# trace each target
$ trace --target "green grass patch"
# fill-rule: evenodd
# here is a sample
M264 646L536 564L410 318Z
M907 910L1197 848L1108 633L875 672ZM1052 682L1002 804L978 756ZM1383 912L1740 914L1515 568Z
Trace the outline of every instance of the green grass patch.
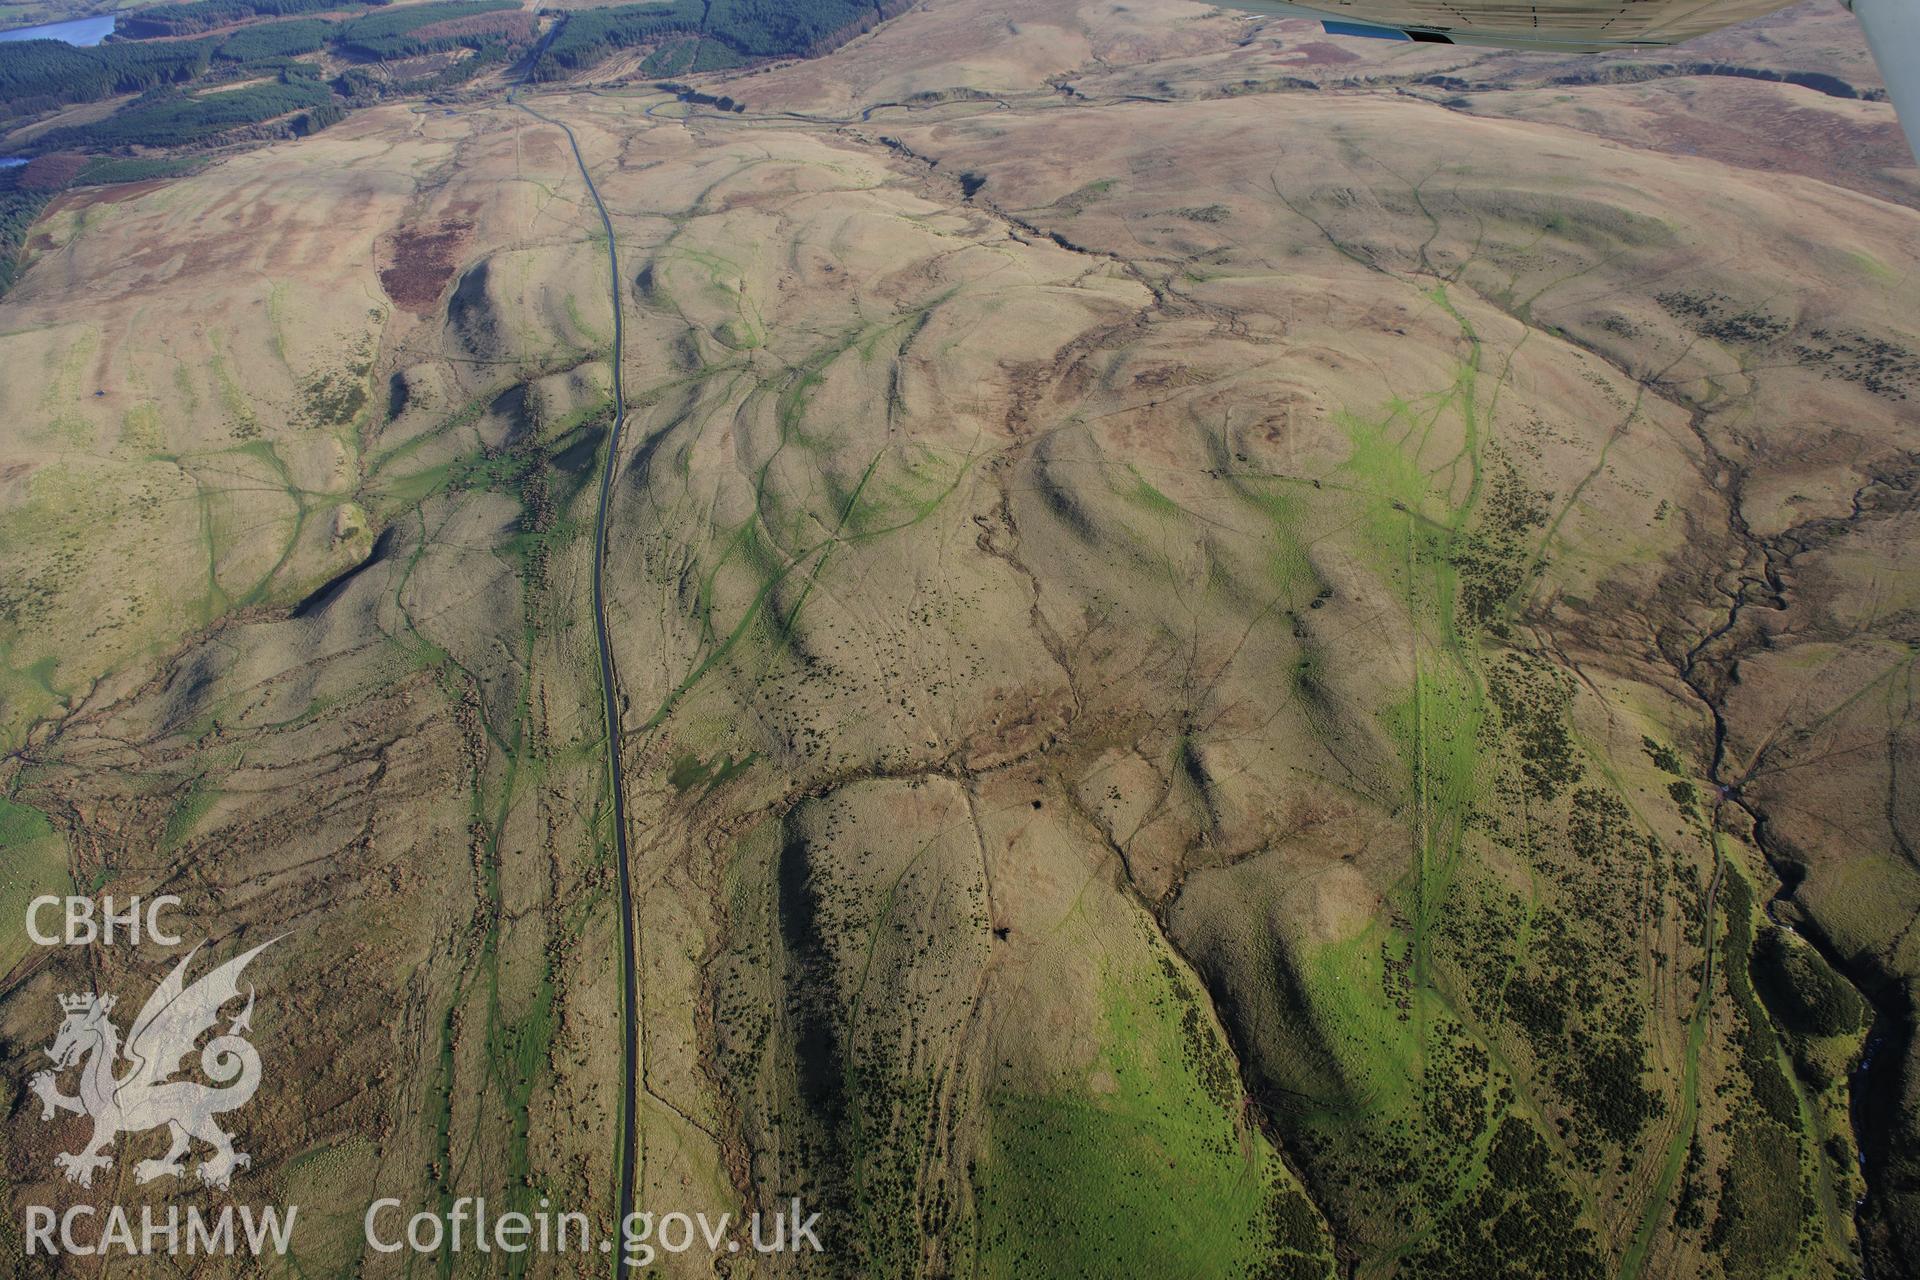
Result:
M982 1274L993 1277L1056 1276L1328 1276L1332 1269L1317 1219L1265 1137L1243 1124L1237 1074L1188 977L1163 956L1159 967L1123 980L1110 976L1103 992L1104 1046L1083 1087L1048 1094L1002 1093L988 1100L993 1148L978 1170Z
M205 786L201 779L195 779L181 795L168 816L162 839L163 851L170 852L180 847L192 834L195 828L210 809L219 793L215 789Z
M42 812L12 799L0 797L0 975L8 971L33 948L25 929L27 904L34 898L46 894L63 895L71 891L66 844Z
M758 757L757 753L750 753L737 761L728 753L703 763L696 754L688 753L678 757L668 772L668 780L678 793L685 793L697 787L705 794L745 771Z

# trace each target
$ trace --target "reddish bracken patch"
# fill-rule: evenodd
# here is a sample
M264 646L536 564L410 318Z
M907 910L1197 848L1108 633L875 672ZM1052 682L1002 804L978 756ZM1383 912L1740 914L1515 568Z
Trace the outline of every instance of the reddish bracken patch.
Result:
M523 11L507 11L475 14L420 26L409 33L412 37L427 40L449 37L493 34L515 42L524 42L532 38L535 26L535 14Z
M1903 180L1907 159L1902 134L1891 113L1870 119L1847 110L1829 110L1802 90L1768 83L1717 78L1695 98L1680 100L1680 110L1663 110L1653 118L1648 140L1672 154L1703 156L1762 171L1794 173L1912 206L1915 192L1910 180ZM1795 139L1790 149L1778 145L1782 136Z
M1316 41L1288 46L1284 54L1274 59L1279 63L1291 66L1326 66L1341 65L1361 61L1363 57L1351 50L1329 41Z
M149 179L135 182L96 187L86 187L67 192L57 198L56 208L62 212L71 212L99 205L109 205L132 200L166 185L169 179Z
M71 153L56 153L35 158L22 168L17 181L21 190L58 191L69 185L87 163L87 156Z
M383 288L395 305L415 314L426 315L436 307L444 288L456 270L461 253L474 228L472 222L464 219L446 219L431 227L404 228L392 234L383 253L386 260L379 273Z

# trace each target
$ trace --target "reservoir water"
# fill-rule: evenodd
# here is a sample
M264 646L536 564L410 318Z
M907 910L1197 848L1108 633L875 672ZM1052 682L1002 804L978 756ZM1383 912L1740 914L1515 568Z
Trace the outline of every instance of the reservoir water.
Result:
M45 39L59 40L75 46L96 46L115 29L116 16L111 14L10 30L0 31L0 42L6 42Z

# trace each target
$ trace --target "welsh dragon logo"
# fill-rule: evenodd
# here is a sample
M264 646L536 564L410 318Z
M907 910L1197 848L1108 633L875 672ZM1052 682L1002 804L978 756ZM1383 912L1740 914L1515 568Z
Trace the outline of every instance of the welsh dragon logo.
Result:
M242 996L238 981L245 967L276 938L217 967L189 986L184 976L199 947L188 954L152 994L133 1023L123 1046L110 1014L116 1002L112 995L76 994L59 997L66 1017L47 1052L56 1067L33 1075L29 1087L41 1100L43 1122L63 1111L92 1117L95 1127L91 1141L78 1153L58 1153L54 1159L69 1180L90 1188L95 1171L112 1166L113 1158L105 1152L121 1134L136 1134L165 1125L172 1143L164 1158L140 1160L133 1169L138 1183L185 1174L183 1162L195 1140L214 1149L196 1168L201 1183L226 1188L234 1171L251 1163L214 1118L247 1104L257 1090L262 1076L258 1053L244 1037L249 1033L255 995L249 985L244 1009L200 1050L199 1067L215 1085L172 1078L203 1035L219 1021L221 1007ZM80 1065L78 1096L60 1094L56 1074Z

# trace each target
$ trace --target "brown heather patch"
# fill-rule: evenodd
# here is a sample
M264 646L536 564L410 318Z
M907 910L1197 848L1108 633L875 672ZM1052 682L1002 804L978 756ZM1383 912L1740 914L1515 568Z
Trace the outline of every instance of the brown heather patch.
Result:
M473 222L463 219L445 219L430 229L425 227L405 228L393 234L383 256L388 260L379 273L384 290L397 306L416 314L425 314L433 309L458 263L460 253L473 231Z

